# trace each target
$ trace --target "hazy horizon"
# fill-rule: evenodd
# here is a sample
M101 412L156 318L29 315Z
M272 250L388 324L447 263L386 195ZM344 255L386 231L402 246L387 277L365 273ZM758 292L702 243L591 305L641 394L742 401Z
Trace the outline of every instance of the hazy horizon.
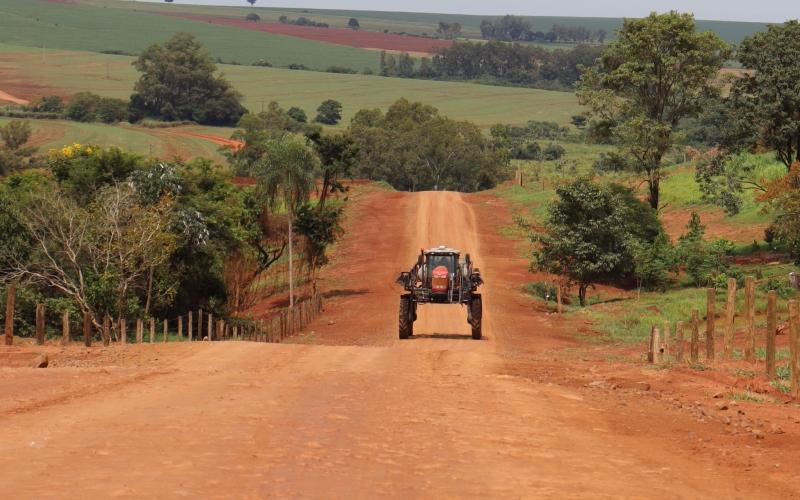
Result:
M422 0L385 1L379 2L363 0L307 0L297 6L287 6L285 1L256 0L255 7L282 7L293 10L305 8L320 9L414 12L494 16L509 14L529 16L628 18L644 17L653 11L664 12L675 10L682 12L693 12L698 20L704 20L767 23L782 23L789 19L797 19L800 13L795 3L781 0L761 4L743 0L709 0L701 2L688 0L661 1L657 0L609 0L603 3L587 0L576 0L543 5L535 5L514 0L500 0L487 4L475 1L443 0L433 3ZM174 0L173 4L217 5L250 7L246 0ZM163 0L137 0L147 2L163 3Z

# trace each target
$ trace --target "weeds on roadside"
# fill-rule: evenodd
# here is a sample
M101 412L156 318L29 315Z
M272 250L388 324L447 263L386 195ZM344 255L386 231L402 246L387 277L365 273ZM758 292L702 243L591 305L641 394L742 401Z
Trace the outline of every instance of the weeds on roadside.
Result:
M754 395L749 391L739 394L734 393L730 390L727 395L728 399L733 400L754 402L757 403L762 403L767 400L763 397Z
M788 394L791 393L791 389L789 385L786 384L779 380L772 380L770 383L772 386L781 391Z
M733 375L739 377L754 377L756 376L756 372L752 370L745 370L738 368L737 368L733 370Z
M788 364L781 365L776 367L776 375L778 379L785 380L789 380L791 373L790 365Z
M702 371L714 371L713 367L711 367L702 363L698 362L699 363L692 363L691 361L687 361L687 363L690 369Z

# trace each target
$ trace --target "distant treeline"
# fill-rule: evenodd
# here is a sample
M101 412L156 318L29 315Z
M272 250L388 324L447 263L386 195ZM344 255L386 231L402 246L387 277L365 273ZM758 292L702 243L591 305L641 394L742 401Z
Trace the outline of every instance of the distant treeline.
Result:
M480 28L483 39L495 39L505 41L537 41L582 43L595 42L603 43L608 33L603 29L593 31L583 26L570 26L562 24L555 24L548 32L532 31L532 24L521 17L506 15L507 16L493 20L485 19L481 22Z
M430 51L431 57L423 57L419 64L405 52L397 57L381 52L380 75L399 77L474 81L479 83L559 90L570 90L580 76L577 65L593 66L602 53L601 46L579 45L571 50L548 50L537 46L491 40L485 43L456 42L450 47L435 47Z
M329 23L320 22L316 22L302 16L295 20L290 20L284 15L279 16L279 22L285 24L289 24L301 26L305 26L325 28L329 27Z

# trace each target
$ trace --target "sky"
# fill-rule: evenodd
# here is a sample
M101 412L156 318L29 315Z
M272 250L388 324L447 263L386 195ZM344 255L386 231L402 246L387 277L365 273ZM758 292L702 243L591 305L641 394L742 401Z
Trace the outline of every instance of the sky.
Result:
M535 2L518 0L494 0L490 2L475 0L302 0L296 3L283 0L256 0L256 7L289 7L293 9L302 8L368 10L470 14L491 16L509 14L539 16L602 17L643 17L653 11L664 12L672 10L694 13L697 19L780 23L800 17L800 2L794 0L570 0ZM174 4L238 5L247 6L246 0L174 0ZM143 0L160 2L162 0Z

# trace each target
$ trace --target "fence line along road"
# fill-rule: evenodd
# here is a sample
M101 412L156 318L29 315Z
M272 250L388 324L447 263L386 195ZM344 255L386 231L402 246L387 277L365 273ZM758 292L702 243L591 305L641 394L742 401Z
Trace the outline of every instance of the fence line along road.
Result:
M145 332L145 321L140 317L129 322L136 325L133 338L128 340L126 327L128 320L122 319L112 329L112 320L108 315L104 316L101 328L93 329L92 315L83 312L83 339L85 347L92 347L93 330L97 330L97 336L105 347L111 344L111 333L118 345L124 345L130 341L141 345L146 340L150 343L170 341L171 332L175 332L175 341L184 342L184 324L187 324L186 337L188 341L242 341L278 343L299 333L323 311L323 297L317 294L306 300L296 303L294 308L285 310L265 319L234 318L214 319L212 313L204 314L203 309L169 320L164 318L162 333L156 332L156 318L149 317L149 328ZM15 305L15 288L11 285L8 290L5 321L5 345L13 346ZM36 306L35 333L36 345L45 344L46 314L44 303ZM61 338L64 345L71 341L70 316L68 312L63 312L61 320ZM175 324L175 330L170 329L171 324Z

